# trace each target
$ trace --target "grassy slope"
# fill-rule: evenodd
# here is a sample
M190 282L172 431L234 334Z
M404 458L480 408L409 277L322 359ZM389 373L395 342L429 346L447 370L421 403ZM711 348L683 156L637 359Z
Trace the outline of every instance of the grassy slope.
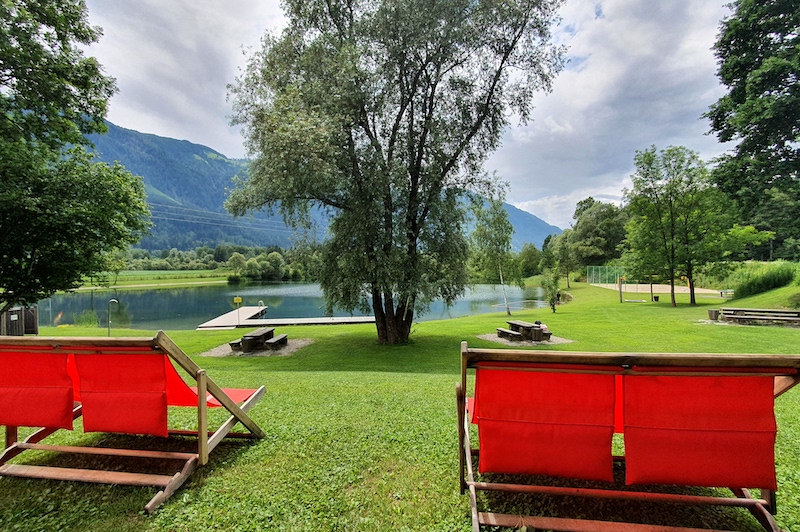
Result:
M267 395L251 413L269 435L256 443L233 442L219 447L208 466L203 469L153 517L145 517L140 510L154 492L150 489L0 478L0 530L198 530L213 527L234 530L469 530L468 498L458 494L454 389L459 369L459 341L466 340L473 346L498 346L475 337L492 332L506 320L502 313L417 324L408 346L377 346L373 326L281 327L292 338L313 338L315 343L289 357L201 358L200 363L220 385L250 387L266 383ZM698 307L689 307L687 297L674 309L664 302L619 304L617 293L579 284L570 290L575 300L553 314L547 309L515 313L515 319L544 320L555 334L575 342L555 346L556 350L796 353L800 329L707 325L707 309L720 307L720 299L701 299ZM796 389L776 401L780 429L777 454L780 489L778 522L788 530L800 531L800 464L793 445L800 437L800 393ZM758 530L751 517L738 510L665 508L640 515L641 506L568 500L564 512L600 518L622 517L647 519L662 514L672 524ZM174 331L169 333L192 356L241 335L241 331ZM533 504L508 497L489 501L493 508L514 511L559 513L561 501L545 499ZM42 334L103 334L101 330L45 329ZM102 436L76 433L62 436L61 441L93 442ZM736 306L759 306L742 299ZM190 422L179 413L178 424Z

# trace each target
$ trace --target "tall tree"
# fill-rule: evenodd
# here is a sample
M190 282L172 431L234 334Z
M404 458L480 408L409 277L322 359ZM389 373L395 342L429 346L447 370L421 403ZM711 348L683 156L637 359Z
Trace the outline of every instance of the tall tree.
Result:
M770 216L773 205L768 191L775 189L796 199L800 196L800 95L798 80L800 73L800 9L796 0L736 0L730 4L734 14L722 21L715 49L719 61L718 76L729 91L713 105L707 115L711 122L711 128L722 142L737 141L734 151L722 157L713 174L718 186L740 204L744 220L748 223L759 223L759 228L776 231L776 244L779 248L785 238L800 238L795 219L784 225L762 225L781 221Z
M542 257L542 252L531 243L524 243L521 250L518 255L521 271L521 276L524 278L530 277L539 274L541 271L540 264Z
M560 234L553 237L549 242L547 248L555 261L554 270L564 275L566 280L566 287L570 289L570 274L578 268L578 262L576 261L574 237L575 235L573 229L566 229Z
M247 175L228 198L227 207L236 215L264 207L280 210L289 223L302 226L312 205L320 206L332 216L320 279L328 307L373 309L380 343L407 342L415 314L424 311L434 299L451 303L462 294L467 280L467 241L464 233L465 207L458 199L465 189L490 195L494 183L480 170L484 159L496 148L511 112L527 121L534 92L550 89L553 78L562 65L563 50L550 44L550 32L560 0L445 0L288 0L284 2L288 25L280 36L265 35L262 49L251 57L243 75L231 86L236 123L242 125L252 162Z
M661 275L667 278L671 287L671 303L675 306L675 282L677 275L685 276L690 290L690 304L695 305L695 278L698 267L708 262L721 260L729 253L740 250L749 242L757 241L770 235L751 232L735 226L728 199L710 181L706 165L696 153L684 147L670 147L658 153L654 146L647 150L637 152L635 158L636 172L632 177L633 189L625 192L632 217L627 227L627 241L630 251L628 262L641 275Z
M119 166L95 163L82 147L86 142L84 134L103 131L108 98L115 90L113 79L103 75L97 60L83 55L82 47L96 41L102 32L88 24L85 3L81 0L7 0L0 3L0 312L17 303L32 303L57 291L75 287L87 276L94 275L109 268L109 257L117 250L137 240L149 225L143 183Z
M501 200L490 199L488 209L484 205L483 198L478 198L473 206L476 222L471 238L473 245L473 250L479 262L492 264L490 265L498 274L507 315L511 316L505 285L509 278L508 274L513 271L512 276L516 282L520 280L518 269L512 269L511 265L513 258L511 252L511 242L514 231L513 226L508 219L508 215Z
M627 213L615 205L598 201L590 197L579 202L573 217L576 221L572 233L571 240L575 262L581 265L601 265L612 259L621 257L619 246L625 238L625 225L627 221Z

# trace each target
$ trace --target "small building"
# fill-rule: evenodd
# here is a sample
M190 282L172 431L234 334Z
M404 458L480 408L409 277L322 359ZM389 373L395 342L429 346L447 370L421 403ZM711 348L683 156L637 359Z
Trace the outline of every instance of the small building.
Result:
M13 336L23 336L27 334L38 335L38 307L13 307L0 315L0 335Z

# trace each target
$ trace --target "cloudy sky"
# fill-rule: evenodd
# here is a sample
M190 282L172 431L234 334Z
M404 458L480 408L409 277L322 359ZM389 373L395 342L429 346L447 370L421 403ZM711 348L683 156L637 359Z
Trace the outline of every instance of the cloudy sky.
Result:
M722 18L730 14L726 0L567 0L561 11L562 22L555 30L556 41L567 45L570 62L556 80L552 93L536 96L533 120L524 126L514 122L504 138L503 146L490 159L486 167L510 183L507 201L561 228L569 227L576 202L589 196L619 204L624 186L629 186L635 150L683 144L708 160L731 148L719 144L702 115L725 91L716 78L716 61L712 49ZM226 90L246 61L246 50L258 48L263 32L280 29L283 20L278 0L87 0L91 24L102 26L105 35L89 51L117 81L119 92L112 99L108 120L122 127L203 144L231 157L245 157L240 132L228 125L231 109Z

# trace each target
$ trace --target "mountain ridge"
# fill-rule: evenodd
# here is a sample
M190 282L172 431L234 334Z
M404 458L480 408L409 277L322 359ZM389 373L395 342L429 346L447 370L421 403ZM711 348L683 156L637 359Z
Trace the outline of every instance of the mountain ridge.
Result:
M192 249L198 246L220 243L289 247L297 233L285 225L279 215L262 211L246 217L234 218L224 210L224 201L236 175L245 173L248 161L243 159L232 159L209 147L190 142L127 129L108 122L108 133L101 135L94 134L87 137L94 147L98 160L108 163L118 161L132 173L143 177L154 224L150 235L143 238L139 246L145 249ZM518 251L526 241L540 248L547 235L560 233L561 229L547 223L534 215L505 203L509 219L515 229L511 247ZM327 227L327 219L318 211L314 219L321 228Z

